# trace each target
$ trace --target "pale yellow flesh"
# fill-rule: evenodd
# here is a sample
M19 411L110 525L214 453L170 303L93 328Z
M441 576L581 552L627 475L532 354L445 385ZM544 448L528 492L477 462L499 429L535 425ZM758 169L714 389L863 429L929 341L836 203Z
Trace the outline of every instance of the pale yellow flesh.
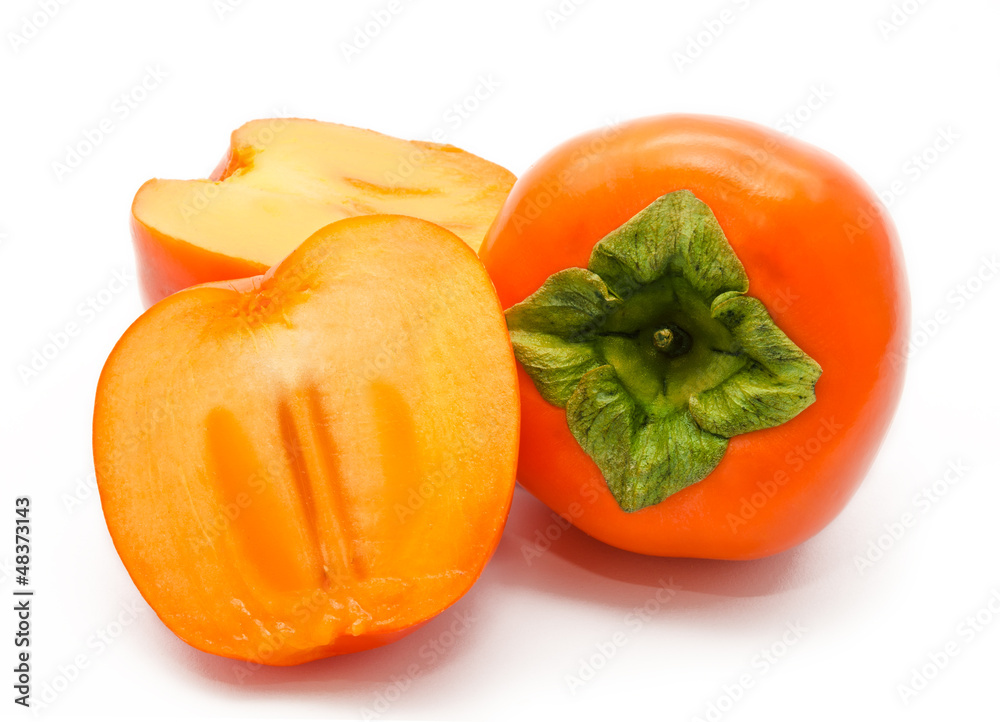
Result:
M220 254L271 266L282 259L307 237L330 222L353 216L380 214L407 215L427 220L453 231L476 252L516 178L501 167L453 147L398 139L371 131L317 121L294 119L254 120L234 132L231 147L243 166L225 180L153 180L140 189L133 208L137 220L162 234Z

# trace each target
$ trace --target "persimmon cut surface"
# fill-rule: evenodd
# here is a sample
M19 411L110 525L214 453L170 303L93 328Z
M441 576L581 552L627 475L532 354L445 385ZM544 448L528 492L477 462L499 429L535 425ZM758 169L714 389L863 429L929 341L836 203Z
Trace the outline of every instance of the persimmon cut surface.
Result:
M506 169L452 146L399 139L364 129L306 119L266 119L249 122L232 133L230 150L211 178L199 180L150 180L139 189L132 206L132 228L143 294L148 305L179 289L200 283L234 279L263 273L319 228L347 217L375 214L399 214L426 219L453 231L476 252L515 179Z
M346 219L321 229L265 276L186 289L153 306L127 330L109 357L99 380L94 417L94 457L104 514L118 553L143 596L171 630L195 647L218 655L284 666L376 646L398 638L448 607L471 587L496 547L509 509L516 465L519 411L515 364L499 303L485 269L459 237L431 223L398 215Z

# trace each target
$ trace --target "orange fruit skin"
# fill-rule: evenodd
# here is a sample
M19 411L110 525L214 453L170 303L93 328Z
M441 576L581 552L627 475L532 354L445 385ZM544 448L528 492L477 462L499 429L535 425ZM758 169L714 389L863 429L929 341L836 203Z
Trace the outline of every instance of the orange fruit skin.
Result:
M668 115L641 119L582 135L549 152L517 181L480 251L505 309L533 294L551 274L568 267L586 267L592 248L602 238L665 193L687 188L712 209L750 279L750 295L760 298L780 328L824 369L816 388L817 401L790 421L779 426L734 437L720 465L708 477L655 505L630 514L619 509L596 465L571 436L563 410L544 401L525 372L518 366L523 411L518 481L535 496L585 532L616 547L651 555L748 560L782 552L815 535L843 509L865 476L888 429L902 392L910 306L902 253L895 228L873 192L855 173L829 154L765 128L738 120L694 115Z
M137 263L139 285L141 300L146 308L176 291L199 284L228 279L239 279L262 274L267 271L267 266L245 259L220 254L162 233L139 220L134 213L130 217L130 226Z
M449 228L477 251L489 224L516 178L507 169L450 145L398 139L368 130L308 119L281 118L250 121L231 133L229 149L206 181L148 180L137 192L131 207L130 226L139 274L140 293L146 307L174 292L193 285L260 275L293 249L295 244L322 226L348 216L389 214L419 217ZM217 202L220 194L237 186L263 193L238 211ZM267 257L247 238L268 217L281 220L266 235ZM294 202L299 199L324 220L317 221ZM272 207L279 198L292 205ZM289 146L299 155L289 157ZM221 236L228 240L220 249Z

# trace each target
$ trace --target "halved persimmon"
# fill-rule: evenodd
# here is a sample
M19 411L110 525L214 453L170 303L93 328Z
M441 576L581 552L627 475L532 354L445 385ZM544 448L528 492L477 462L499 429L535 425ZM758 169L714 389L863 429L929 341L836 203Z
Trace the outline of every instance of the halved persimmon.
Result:
M264 276L186 289L154 305L127 330L109 357L99 380L94 417L94 458L104 514L116 548L138 589L165 624L187 643L216 655L284 666L377 646L402 636L455 602L476 580L497 545L511 503L518 442L519 406L514 359L500 306L489 277L471 249L451 232L425 221L399 216L369 216L343 220L321 229Z
M344 218L374 214L398 214L426 219L455 232L476 252L516 178L500 166L450 145L404 140L368 130L314 120L281 118L250 121L232 133L230 150L209 180L150 180L139 189L132 204L132 230L142 294L147 305L190 285L245 277L263 273L321 227Z

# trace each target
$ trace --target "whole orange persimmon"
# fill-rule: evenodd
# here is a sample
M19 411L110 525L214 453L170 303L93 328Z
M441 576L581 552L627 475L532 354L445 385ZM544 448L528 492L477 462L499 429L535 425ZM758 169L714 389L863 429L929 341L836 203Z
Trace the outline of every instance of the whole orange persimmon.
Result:
M654 555L746 559L778 553L814 535L835 517L861 483L885 434L901 394L910 303L897 233L874 193L845 165L825 152L751 123L715 117L668 115L637 120L583 135L551 151L518 180L480 250L506 312L519 368L522 420L518 480L534 495L590 535L621 548Z

